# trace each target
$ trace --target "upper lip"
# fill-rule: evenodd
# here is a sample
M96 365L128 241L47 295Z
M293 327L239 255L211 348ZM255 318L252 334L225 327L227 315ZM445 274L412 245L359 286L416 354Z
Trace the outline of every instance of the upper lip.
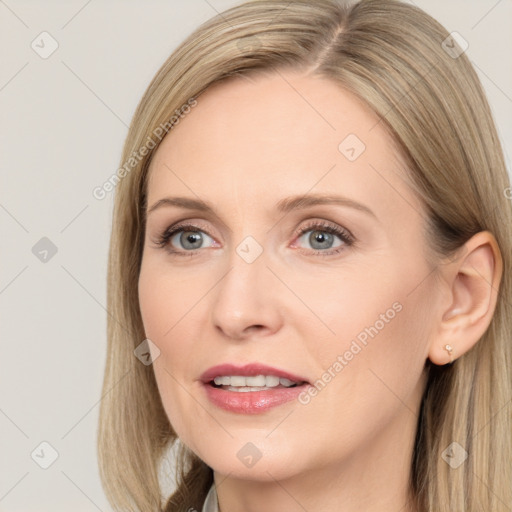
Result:
M308 382L305 378L280 369L259 363L252 363L241 366L227 363L214 366L205 371L201 376L200 379L203 383L210 383L215 377L222 376L252 376L263 375L267 376L272 375L282 378L286 378L297 383Z

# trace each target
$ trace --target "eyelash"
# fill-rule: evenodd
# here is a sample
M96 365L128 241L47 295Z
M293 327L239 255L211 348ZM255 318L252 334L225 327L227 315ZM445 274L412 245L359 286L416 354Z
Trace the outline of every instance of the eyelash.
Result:
M355 238L349 231L334 224L324 221L311 221L297 231L293 236L300 238L306 233L313 230L324 232L338 236L345 244L330 250L322 250L306 249L307 254L329 256L340 253L348 247L353 246L355 242ZM189 251L177 250L169 248L169 243L173 236L180 232L188 231L196 233L203 232L212 238L208 231L193 224L184 223L173 226L169 228L160 235L155 242L158 247L165 248L171 255L190 257L195 255L200 249ZM301 248L297 250L304 252Z

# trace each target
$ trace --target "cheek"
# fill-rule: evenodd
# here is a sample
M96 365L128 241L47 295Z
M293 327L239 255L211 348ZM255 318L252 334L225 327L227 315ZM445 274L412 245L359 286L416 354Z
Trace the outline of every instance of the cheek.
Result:
M306 321L302 322L303 340L308 343L308 351L319 370L314 385L318 392L314 397L303 397L304 421L312 417L322 418L322 434L328 442L318 448L325 460L344 454L346 450L364 447L368 440L380 432L396 418L416 422L416 416L411 412L416 409L425 359L425 343L427 332L424 326L428 320L422 307L427 298L422 292L410 293L412 286L398 270L388 266L385 277L375 269L360 273L357 279L353 277L330 281L325 287L310 286L308 304L332 330L334 334L319 326L318 321L308 327ZM328 332L320 338L315 335L315 331ZM346 444L340 443L336 439L344 439Z
M322 370L317 376L321 381L338 382L331 386L337 396L373 396L377 402L385 395L394 396L386 386L399 396L405 396L416 386L427 358L430 322L428 305L432 303L432 291L429 287L428 270L418 263L418 259L410 258L407 264L395 254L387 258L381 258L377 264L366 266L358 264L358 268L345 268L338 275L330 272L329 279L317 275L314 279L302 280L294 289L299 296L306 297L308 306L315 316L303 321L299 328L306 334L302 337L308 345L308 352Z
M175 270L172 274L168 264L167 268L157 261L147 259L142 263L138 287L139 303L145 331L148 338L162 341L171 337L175 326L199 298L201 293L198 286L193 286L194 278L182 279Z
M148 260L142 263L138 286L139 302L146 337L156 344L161 353L153 362L154 374L165 411L175 431L180 433L187 430L181 418L195 416L189 411L191 404L190 397L184 390L184 384L194 366L192 354L195 345L191 341L198 338L199 331L191 331L191 326L196 324L194 317L200 309L196 304L205 292L199 286L192 286L193 278L182 279L175 270L172 274L163 266Z

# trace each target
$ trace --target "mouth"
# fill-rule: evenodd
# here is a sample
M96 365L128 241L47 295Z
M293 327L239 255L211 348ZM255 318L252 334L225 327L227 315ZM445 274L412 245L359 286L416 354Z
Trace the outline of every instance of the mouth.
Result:
M305 378L286 371L255 363L242 366L237 366L229 364L219 365L211 368L204 373L201 378L207 396L212 404L230 412L246 414L262 413L269 409L289 402L297 398L310 384Z

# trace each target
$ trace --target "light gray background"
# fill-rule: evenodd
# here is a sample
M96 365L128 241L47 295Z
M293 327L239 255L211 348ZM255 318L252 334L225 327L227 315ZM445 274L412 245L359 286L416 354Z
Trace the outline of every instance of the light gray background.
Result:
M237 4L239 0L144 1L140 0L36 1L0 0L0 44L3 52L0 79L2 185L0 189L1 254L0 277L1 338L0 375L0 511L45 512L111 510L103 494L98 474L95 441L106 345L106 266L113 196L100 201L92 197L93 188L102 184L118 168L121 148L133 112L148 83L169 54L195 27L218 12ZM415 0L417 4L443 23L449 31L457 31L470 43L467 52L475 65L491 102L505 150L509 170L512 151L512 70L510 55L512 47L512 0L481 0L477 1ZM42 31L48 31L60 46L51 56L44 60L30 46ZM45 236L57 247L57 253L44 263L33 254L32 247ZM46 440L59 454L49 469L43 469L32 459L50 462L50 450L39 444Z

